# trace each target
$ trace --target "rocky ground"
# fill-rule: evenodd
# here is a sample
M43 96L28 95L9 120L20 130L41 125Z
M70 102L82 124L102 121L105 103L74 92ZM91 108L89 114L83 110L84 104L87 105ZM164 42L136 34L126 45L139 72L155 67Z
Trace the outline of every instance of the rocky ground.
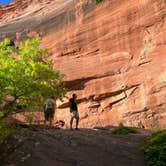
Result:
M66 130L52 129L29 129L25 128L18 132L9 136L5 142L0 146L0 165L3 166L143 166L145 165L143 153L139 150L145 140L150 134L150 132L141 129L139 134L119 135L113 135L111 132L114 127L107 127L105 128L81 129L77 131L73 130L73 131L65 129Z

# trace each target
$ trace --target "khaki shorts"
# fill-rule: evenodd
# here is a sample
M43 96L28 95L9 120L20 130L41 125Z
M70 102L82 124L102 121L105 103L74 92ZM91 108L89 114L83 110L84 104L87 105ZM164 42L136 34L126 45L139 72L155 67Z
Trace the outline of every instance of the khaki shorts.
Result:
M71 118L75 118L78 119L79 118L79 114L78 111L72 111L71 114Z

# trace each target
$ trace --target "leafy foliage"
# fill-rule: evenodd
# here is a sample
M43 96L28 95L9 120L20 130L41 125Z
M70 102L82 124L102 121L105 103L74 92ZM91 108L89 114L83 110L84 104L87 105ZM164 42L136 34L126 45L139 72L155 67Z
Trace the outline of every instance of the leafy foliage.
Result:
M95 0L96 4L97 4L103 1L104 0Z
M148 140L146 144L143 148L144 154L145 152L145 157L147 162L147 166L165 166L166 164L166 130L162 130L164 131L160 131L152 135Z
M0 114L6 116L12 113L20 112L21 111L38 110L42 107L44 100L50 96L54 96L58 98L62 96L66 93L66 89L64 87L63 80L64 76L54 69L51 61L44 60L44 55L48 54L46 49L40 49L39 46L41 41L38 37L30 40L29 39L21 43L20 44L17 50L13 47L9 45L10 40L6 39L0 43L0 90L1 88L0 95Z
M112 131L113 134L120 134L125 135L131 133L138 133L137 129L135 128L123 126L125 125L121 124L120 125L120 126Z

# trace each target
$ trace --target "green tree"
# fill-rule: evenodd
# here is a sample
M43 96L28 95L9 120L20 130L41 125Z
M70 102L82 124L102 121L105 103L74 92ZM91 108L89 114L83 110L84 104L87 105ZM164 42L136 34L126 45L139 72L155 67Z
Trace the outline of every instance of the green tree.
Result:
M36 38L30 40L29 39L21 43L17 49L9 45L10 40L6 39L0 43L0 117L3 118L11 114L14 114L19 112L28 111L33 111L38 110L42 107L44 100L50 96L50 95L54 96L58 98L62 97L66 92L63 82L64 75L60 74L60 72L54 69L51 61L45 60L44 55L47 55L47 49L40 49L39 46L42 39Z

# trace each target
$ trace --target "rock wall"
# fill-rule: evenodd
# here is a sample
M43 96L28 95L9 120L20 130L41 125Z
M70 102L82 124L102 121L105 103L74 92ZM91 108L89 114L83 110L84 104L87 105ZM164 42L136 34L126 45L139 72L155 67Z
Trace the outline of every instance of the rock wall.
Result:
M24 0L22 3L16 0L17 4L25 6L24 10L20 10L19 16L15 15L11 18L13 11L6 17L7 13L0 16L0 38L8 37L12 38L17 42L27 37L41 36L43 38L41 47L45 47L49 48L50 57L53 61L55 67L67 76L65 79L67 86L70 90L67 96L70 97L73 92L77 94L78 98L80 118L80 126L87 127L117 125L121 122L126 125L140 127L156 129L161 129L166 128L166 38L166 0L105 0L97 6L92 0L66 0L28 1ZM64 99L64 103L58 102L58 108L56 118L65 120L68 125L69 119L68 99ZM3 10L7 7L2 5ZM14 11L18 10L16 6Z

